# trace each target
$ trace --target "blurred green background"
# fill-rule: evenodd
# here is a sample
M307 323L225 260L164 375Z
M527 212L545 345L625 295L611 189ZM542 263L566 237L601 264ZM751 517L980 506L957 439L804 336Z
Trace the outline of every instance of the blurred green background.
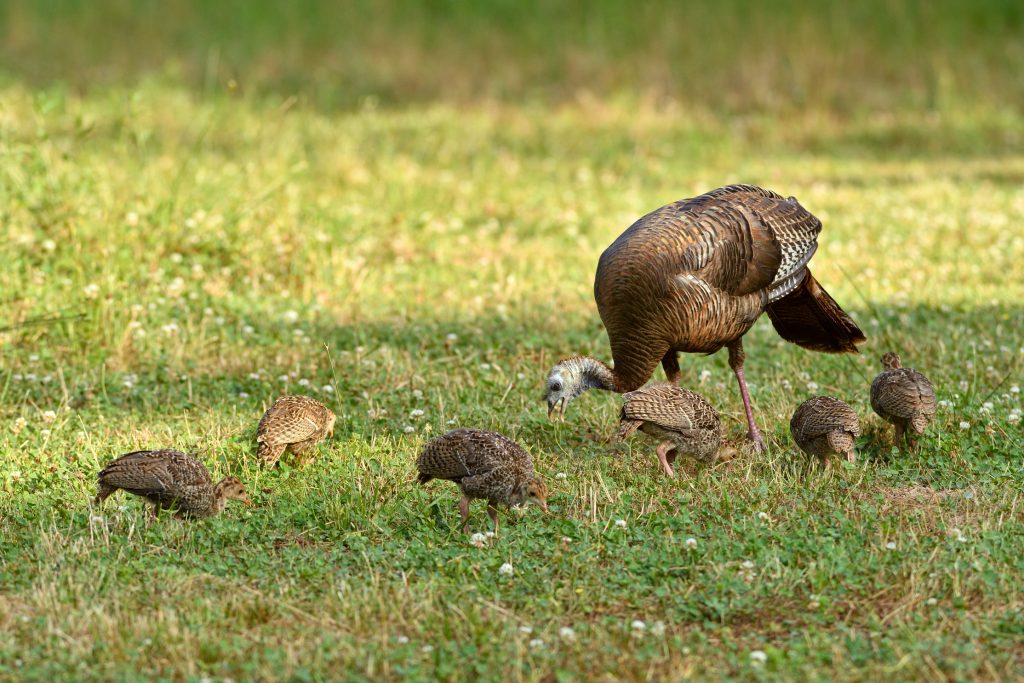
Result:
M712 112L777 112L810 108L840 115L910 108L940 112L954 106L1019 110L1024 100L1024 4L1016 0L864 0L845 2L722 0L715 2L536 1L496 0L485 2L386 0L255 2L248 0L5 0L0 6L0 61L3 78L35 86L62 83L77 89L129 84L156 75L204 92L236 87L240 93L299 95L322 107L350 107L370 100L388 105L420 101L562 101L585 97L646 98Z

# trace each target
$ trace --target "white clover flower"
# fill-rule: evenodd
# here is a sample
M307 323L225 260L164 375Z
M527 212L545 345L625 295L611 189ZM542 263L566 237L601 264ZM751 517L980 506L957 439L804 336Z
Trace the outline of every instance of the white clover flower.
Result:
M42 413L42 418L45 423L50 423L54 422L57 416L55 411L51 410L47 410Z
M559 636L564 640L570 642L574 642L576 639L576 634L573 628L566 626L564 626L559 629Z
M688 550L695 550L698 546L698 542L694 537L690 537L685 540L685 545Z
M410 641L408 637L403 635L398 635L395 640L399 644L406 644Z
M523 625L518 627L518 631L523 634L526 635L532 634L533 630L532 626L527 625Z
M293 310L289 310L283 313L282 318L286 323L296 323L299 319L299 313Z
M451 418L445 422L447 425L452 426L457 424L457 420L455 418Z
M333 393L335 388L331 385L325 385L321 387L321 391L325 393Z
M403 429L404 433L408 434L412 433L416 431L415 427L411 425L406 425Z
M505 576L512 576L514 573L514 569L511 563L506 562L502 564L498 571L499 574Z
M101 523L105 520L104 519L101 515L94 515L90 516L90 521L94 523Z
M627 524L626 520L622 519L617 519L614 523L616 527L621 528L627 528Z
M967 421L960 421L959 426L960 429L965 431L970 429L971 425L971 423Z
M751 651L750 656L751 663L755 665L761 665L767 662L768 656L764 651L759 650Z
M133 211L129 211L125 217L125 221L128 225L133 226L137 225L139 221L139 217L137 213Z
M39 356L36 354L30 354L28 358L29 362L32 363L37 363L39 360Z
M261 378L260 377L259 373L252 372L254 373L249 373L248 378L251 380L258 380Z
M664 635L666 631L666 624L662 621L656 621L652 626L650 630L651 634L655 636L660 637Z
M886 543L885 547L889 550L896 550L897 546L896 542L891 541L887 543Z
M1021 390L1019 385L1013 385L1009 388L1009 392L1012 394L1019 394Z
M780 384L783 389L787 391L791 390L792 386L791 382L787 379L783 379Z
M301 328L297 328L293 330L293 336L296 338L300 338L304 337L305 333Z
M161 329L164 334L168 336L174 336L179 332L179 328L177 324L173 322L161 326Z
M969 389L969 383L965 380L961 380L958 384L960 391L965 392Z
M798 377L801 381L806 382L810 381L810 375L805 371L801 371L798 375Z
M22 476L22 472L19 470L14 470L10 472L9 476L12 481L16 481L20 480Z
M994 406L993 402L987 401L981 405L980 412L986 413L990 412Z
M701 371L699 377L699 381L702 385L711 378L711 372L706 369Z
M477 532L472 535L470 539L471 544L479 548L483 547L487 541L487 537L483 533Z
M34 373L26 373L24 376L25 381L34 382L37 380L37 375Z
M532 649L538 649L544 647L544 641L538 638L529 641L529 647Z
M289 378L287 374L283 374L277 377L278 381L285 383L289 382Z
M250 335L254 333L255 329L250 325L244 325L242 329L243 334L248 335Z
M769 521L770 517L767 513L763 511L759 511L757 514L757 518L761 521Z
M497 534L493 531L487 531L486 533L485 531L485 536L490 539L490 538L494 538Z
M434 648L432 645L425 645L421 648L421 652L425 654L429 654L429 653L433 652Z
M569 544L573 541L570 537L564 536L562 537L561 538L561 542L565 544Z
M14 373L11 378L15 381L22 381L24 376L20 373Z
M51 239L45 239L41 244L43 249L48 252L53 252L56 248L56 242Z
M491 369L491 365L488 363L481 363L478 367L482 370L487 371Z
M457 341L458 337L455 333L448 333L446 336L446 341L450 344L452 344Z
M218 326L222 326L225 324L226 320L223 316L218 316L214 318L214 323Z
M741 565L743 569L749 570L754 569L755 565L752 561L748 560L745 560Z
M422 399L423 398L423 394L422 390L418 389L414 389L412 392L413 397L418 400Z
M935 606L938 602L937 598L931 597L926 600L926 604L930 606Z
M48 438L51 434L51 430L49 429L43 429L41 430L40 431L40 435L44 438Z
M298 383L300 386L307 387L310 385L310 381L307 379L303 378L298 380Z
M93 283L90 283L83 288L83 293L87 299L93 299L97 298L100 290L99 286Z
M246 399L250 396L247 392L241 391L238 395L240 399Z
M11 427L11 431L16 435L20 433L27 426L27 422L25 418L20 416L15 419Z
M948 400L943 399L943 400L938 401L938 406L945 409L952 407L952 403Z
M559 472L555 474L555 479L560 480L566 480L567 478L567 474L563 472Z
M361 355L366 352L365 351L365 347L361 346L357 346L356 348L355 346L354 352L359 355Z
M808 391L814 392L818 390L819 386L818 384L812 381L807 383L806 387Z
M635 620L631 622L631 629L635 631L642 631L646 629L646 623L641 620Z
M1007 421L1011 423L1018 423L1021 419L1021 413L1017 412L1012 412L1007 416Z
M415 419L421 417L425 414L423 409L414 409L409 414L410 418Z

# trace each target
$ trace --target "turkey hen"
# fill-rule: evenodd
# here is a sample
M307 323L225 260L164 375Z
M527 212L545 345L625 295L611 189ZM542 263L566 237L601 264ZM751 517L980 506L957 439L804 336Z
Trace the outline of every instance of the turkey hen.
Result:
M639 219L612 243L600 257L594 285L596 305L609 337L614 367L590 357L573 357L558 362L548 374L545 392L549 415L563 417L566 405L591 387L625 394L642 386L661 363L670 382L679 381L678 352L714 353L725 346L729 352L729 363L737 378L749 428L748 437L759 451L764 443L755 422L743 370L744 354L742 338L763 312L767 312L777 332L788 341L813 350L827 352L853 352L866 339L856 324L815 280L806 266L816 251L821 222L791 197L750 185L733 185L664 206Z

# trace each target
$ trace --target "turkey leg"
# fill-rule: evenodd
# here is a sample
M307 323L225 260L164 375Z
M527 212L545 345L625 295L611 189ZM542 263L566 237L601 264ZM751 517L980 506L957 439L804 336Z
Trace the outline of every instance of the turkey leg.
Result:
M765 451L765 445L754 418L743 368L745 356L741 339L738 339L727 345L729 356L729 364L737 377L748 424L748 438L751 442L755 452L761 452Z

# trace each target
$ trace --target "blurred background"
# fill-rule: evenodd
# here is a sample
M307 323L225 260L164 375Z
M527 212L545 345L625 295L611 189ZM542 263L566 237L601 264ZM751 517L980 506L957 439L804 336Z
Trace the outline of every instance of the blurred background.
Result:
M0 5L0 64L3 78L35 86L63 84L76 89L92 89L156 78L181 83L200 93L230 89L242 95L298 96L324 108L347 108L371 102L386 106L441 100L462 103L487 101L555 103L582 98L635 98L717 113L776 113L809 108L840 116L912 108L940 113L952 107L1019 110L1024 101L1024 4L1016 0L863 0L845 3L736 0L697 2L594 0L461 2L457 0L381 0L258 2L247 0L4 0Z

